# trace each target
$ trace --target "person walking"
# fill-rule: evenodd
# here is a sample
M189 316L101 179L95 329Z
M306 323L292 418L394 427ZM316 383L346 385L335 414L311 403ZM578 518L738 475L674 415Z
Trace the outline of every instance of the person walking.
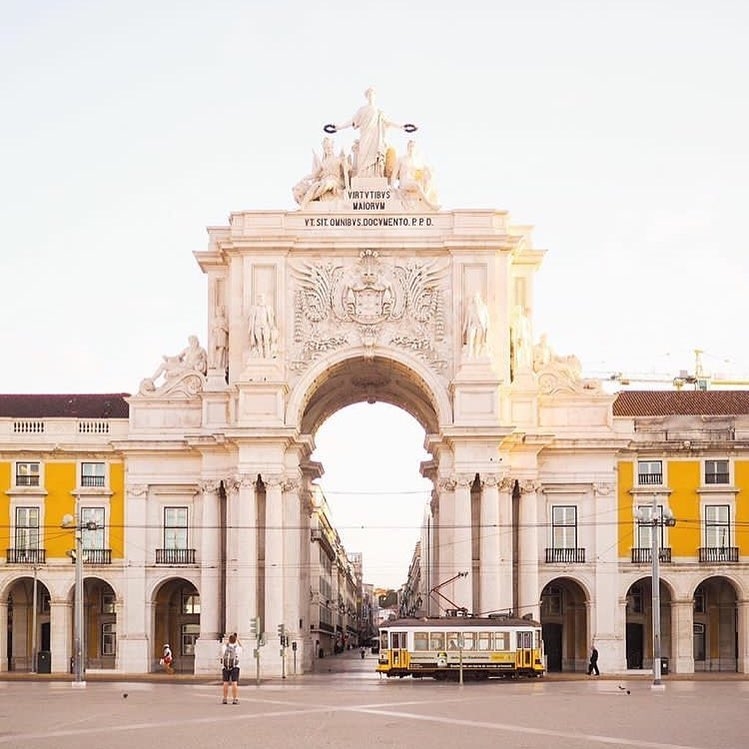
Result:
M591 650L587 673L590 677L594 672L596 677L600 675L598 665L598 650L593 643Z
M173 656L172 651L168 643L164 644L162 656L160 660L160 664L164 670L168 674L173 674L174 672L172 664L173 664Z
M228 704L229 687L231 686L232 696L232 704L238 704L238 688L240 669L240 657L242 649L236 633L232 633L229 637L227 643L222 643L220 660L222 665L222 704Z

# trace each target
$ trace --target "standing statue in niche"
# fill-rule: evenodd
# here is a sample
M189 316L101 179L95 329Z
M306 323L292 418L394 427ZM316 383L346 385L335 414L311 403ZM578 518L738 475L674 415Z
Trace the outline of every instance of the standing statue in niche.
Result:
M212 325L212 342L210 364L211 368L225 371L227 364L228 340L228 322L223 307L218 307Z
M386 176L386 161L387 153L386 132L388 128L399 128L409 133L417 131L416 126L411 124L400 125L390 121L376 105L374 88L368 88L365 92L367 103L358 109L351 119L339 125L329 124L324 126L324 131L331 134L350 127L359 130L358 143L356 153L356 170L353 176L362 177L381 177Z
M468 305L465 316L463 328L463 341L469 358L475 358L485 355L487 351L489 320L489 312L480 292L476 291L473 295Z
M533 360L534 356L533 352L532 335L530 319L527 313L520 305L516 305L513 312L513 317L511 331L511 339L513 354L516 371L530 371L533 366Z
M274 357L277 339L277 329L275 323L275 315L272 307L267 303L265 294L259 293L256 302L251 311L249 319L249 339L251 355L257 357L265 359Z

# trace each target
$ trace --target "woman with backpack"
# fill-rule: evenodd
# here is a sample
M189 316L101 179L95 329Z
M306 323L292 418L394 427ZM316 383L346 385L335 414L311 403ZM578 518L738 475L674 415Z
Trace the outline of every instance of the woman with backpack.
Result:
M238 704L238 685L240 669L239 665L242 648L236 633L232 633L228 638L228 642L222 643L220 659L222 666L222 687L223 691L222 704L227 704L229 687L231 684L232 692L232 704Z

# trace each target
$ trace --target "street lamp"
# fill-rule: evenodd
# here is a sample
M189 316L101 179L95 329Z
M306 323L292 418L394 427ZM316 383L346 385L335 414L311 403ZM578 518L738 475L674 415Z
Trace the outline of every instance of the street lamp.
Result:
M85 687L84 668L84 658L83 600L84 596L83 579L82 530L97 530L97 524L93 521L89 521L81 525L80 513L77 507L77 513L75 517L68 514L63 517L61 527L67 529L73 529L75 533L75 550L73 551L75 567L74 602L74 618L73 671L74 677L72 686L77 687Z
M676 521L669 509L664 509L660 517L658 512L657 497L654 493L649 518L644 507L637 511L638 520L641 525L651 525L651 532L652 592L651 597L652 619L653 679L652 686L658 688L663 686L661 680L661 629L660 608L659 529L665 526L670 527L675 526Z

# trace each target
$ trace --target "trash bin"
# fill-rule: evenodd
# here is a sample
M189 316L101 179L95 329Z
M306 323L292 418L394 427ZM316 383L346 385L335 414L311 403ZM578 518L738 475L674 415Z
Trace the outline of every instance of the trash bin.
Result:
M51 651L39 651L37 655L37 673L44 674L51 674Z
M669 658L665 657L661 657L661 674L666 676L669 672Z

